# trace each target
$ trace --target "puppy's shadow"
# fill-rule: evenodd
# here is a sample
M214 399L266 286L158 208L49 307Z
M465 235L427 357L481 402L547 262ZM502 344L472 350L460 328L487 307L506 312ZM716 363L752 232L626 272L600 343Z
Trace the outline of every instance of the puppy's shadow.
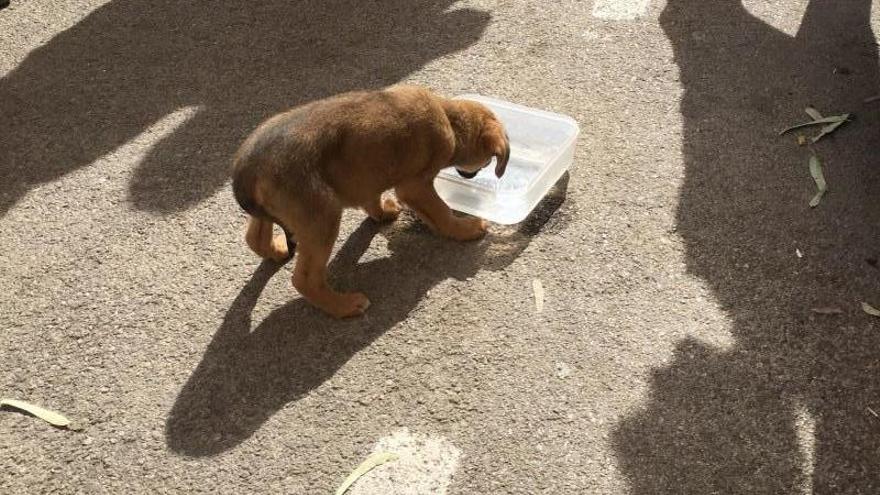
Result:
M252 330L251 314L264 287L281 266L264 261L233 302L200 363L181 391L169 415L166 426L167 443L173 451L190 456L209 456L228 450L248 438L278 410L322 384L355 354L408 315L432 286L449 278L464 280L483 270L501 270L514 261L552 216L564 199L567 180L566 175L527 220L515 228L497 228L481 242L461 243L441 239L420 225L399 230L391 228L384 233L391 256L358 263L381 228L367 219L347 239L330 266L334 286L343 290L359 290L371 297L373 304L364 317L340 321L329 319L299 297L273 311ZM555 227L566 218L558 215L553 217Z

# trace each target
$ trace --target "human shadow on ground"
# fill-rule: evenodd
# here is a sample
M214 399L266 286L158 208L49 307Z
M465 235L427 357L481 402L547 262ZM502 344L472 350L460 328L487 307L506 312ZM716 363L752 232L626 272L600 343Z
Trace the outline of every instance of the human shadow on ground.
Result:
M161 213L187 209L215 192L225 183L232 154L248 132L267 116L298 104L350 90L375 88L394 84L434 59L467 48L480 38L490 19L489 13L465 8L453 9L455 0L270 0L246 3L230 0L145 2L134 0L113 0L28 55L21 64L0 81L0 218L33 187L59 178L117 149L164 117L183 108L196 107L191 117L151 148L139 164L130 183L129 201L135 208ZM0 14L14 15L14 8Z
M677 213L677 229L685 244L688 271L706 281L731 321L734 343L730 349L718 349L690 338L677 345L671 364L653 373L647 407L624 418L612 436L619 464L634 493L794 493L811 487L814 493L880 493L880 419L872 411L880 413L880 324L858 308L862 300L880 305L880 272L876 269L880 237L880 170L877 163L879 106L862 101L880 91L876 40L870 26L871 0L811 0L798 32L793 38L755 18L736 0L670 0L659 20L673 46L684 89L682 104L685 175ZM854 112L858 118L815 146L824 161L830 192L815 210L807 205L816 188L807 169L808 150L797 146L794 136L778 137L779 129L808 119L803 110L809 103L827 114ZM818 307L839 307L845 314L825 316L810 312Z
M502 270L515 260L563 202L568 178L566 174L528 219L514 229L495 226L487 238L477 242L461 243L439 238L419 224L401 230L394 227L384 229L367 219L347 239L329 266L335 286L342 289L363 291L373 302L364 317L342 321L330 319L299 297L273 311L252 330L251 314L262 290L280 266L264 261L232 304L200 363L181 391L169 415L166 426L167 442L172 451L189 456L209 456L228 450L248 438L277 411L322 384L359 351L408 316L432 287L449 278L465 280L484 270ZM389 257L357 263L379 232L387 238Z

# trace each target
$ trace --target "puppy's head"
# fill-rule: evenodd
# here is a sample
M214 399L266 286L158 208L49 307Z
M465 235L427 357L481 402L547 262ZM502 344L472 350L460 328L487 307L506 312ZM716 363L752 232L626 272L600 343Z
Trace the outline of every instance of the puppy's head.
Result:
M483 168L489 165L493 157L496 159L495 174L499 178L503 175L510 157L510 143L503 125L489 109L483 105L475 102L460 100L449 100L446 110L456 139L456 149L451 163L462 177L472 178Z

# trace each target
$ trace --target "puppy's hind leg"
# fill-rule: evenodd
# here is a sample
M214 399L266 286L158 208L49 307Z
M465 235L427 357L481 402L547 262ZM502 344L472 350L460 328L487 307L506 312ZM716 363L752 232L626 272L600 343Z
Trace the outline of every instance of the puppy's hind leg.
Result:
M293 257L296 249L296 241L294 237L293 232L284 226L279 224L284 234L284 238L276 237L272 242L278 243L284 241L286 241L285 247L287 248L287 257L288 259Z
M296 264L292 278L293 285L305 299L325 312L336 318L345 318L363 314L369 306L370 302L363 293L341 293L332 289L327 283L327 265L338 233L341 216L341 209L324 210L316 209L307 217L292 220L298 239Z
M289 256L288 242L285 238L290 238L289 232L285 229L285 236L277 236L273 238L273 221L253 216L249 216L246 237L246 241L251 250L261 257L271 259L277 262L285 261Z

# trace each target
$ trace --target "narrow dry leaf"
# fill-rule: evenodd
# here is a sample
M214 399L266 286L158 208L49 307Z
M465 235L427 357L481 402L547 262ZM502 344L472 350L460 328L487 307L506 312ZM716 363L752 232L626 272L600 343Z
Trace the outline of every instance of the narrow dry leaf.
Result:
M813 313L825 315L835 315L844 313L840 308L834 307L819 307L815 308L810 309Z
M864 312L868 314L876 317L880 317L880 311L869 304L865 302L861 302L861 306Z
M869 103L880 100L880 95L876 95L871 97L864 99L863 102L865 103Z
M850 113L841 115L826 117L808 122L792 126L783 130L778 134L783 135L793 130L801 128L815 125L826 124L832 124L846 121L849 117Z
M827 184L825 180L820 159L814 153L809 160L809 166L810 172L817 186L818 190L810 202L810 207L817 207L827 190Z
M815 108L809 106L805 108L805 112L813 119L815 120L819 120L823 118L822 114L815 109Z
M353 484L360 478L368 472L376 467L399 458L397 454L386 452L378 452L371 455L358 466L344 481L336 491L334 495L344 495Z
M24 411L53 425L59 427L66 427L70 424L70 420L61 414L57 412L43 408L39 406L15 399L2 399L0 402L0 407L6 406L18 409Z
M817 142L825 136L830 134L847 121L843 121L834 123L824 126L821 131L818 135L812 138L812 142L815 143Z
M880 418L880 414L879 416L870 406L867 406L867 410L874 416L878 418Z
M537 312L539 313L543 311L545 295L545 292L542 284L539 279L533 279L533 286L536 308Z

